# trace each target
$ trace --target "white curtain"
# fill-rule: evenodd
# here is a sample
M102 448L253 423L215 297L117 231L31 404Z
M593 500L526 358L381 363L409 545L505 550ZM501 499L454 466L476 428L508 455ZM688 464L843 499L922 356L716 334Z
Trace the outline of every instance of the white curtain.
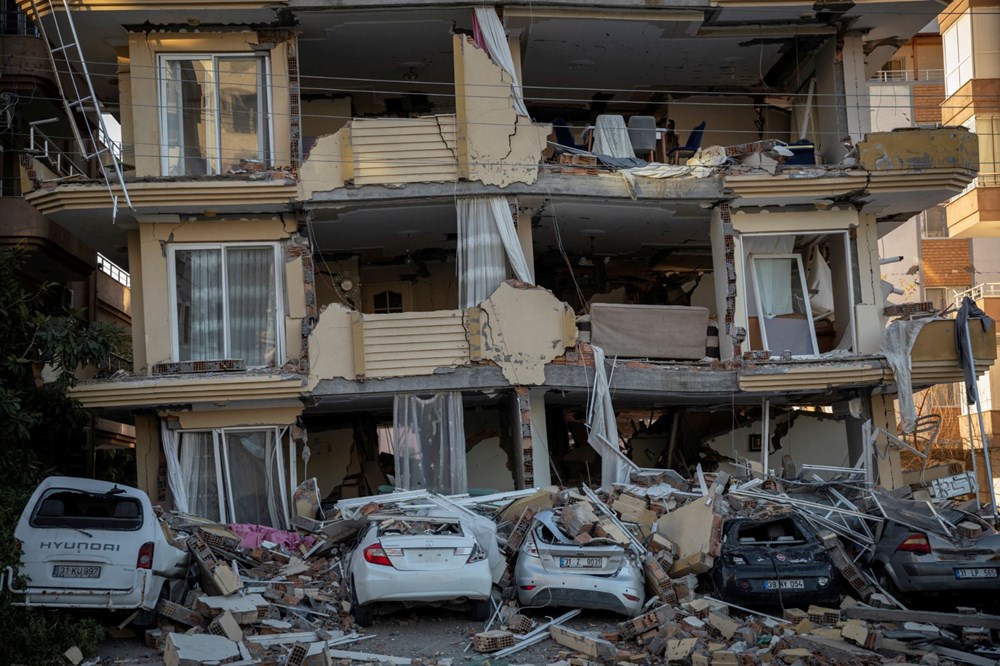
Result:
M589 433L588 442L602 457L602 488L610 488L612 483L624 483L628 481L630 470L639 468L621 452L618 444L619 438L616 420L612 404L609 380L606 370L604 350L600 346L592 345L594 355L595 381L588 408L587 424Z
M184 490L187 499L188 513L208 519L218 521L224 518L220 513L218 474L216 451L213 433L209 431L184 432L180 435L179 458L180 468L183 476Z
M594 138L592 149L593 153L619 158L634 158L635 154L623 116L619 115L599 115L595 121Z
M186 486L178 455L178 446L176 433L168 428L166 421L160 421L161 442L166 458L168 479L168 484L175 509L182 513L189 513Z
M189 317L190 335L190 345L188 355L182 353L180 360L211 360L224 358L223 323L222 260L220 250L178 250L176 254L179 267L186 261L189 265L190 289L190 313ZM182 298L178 295L178 304L182 303ZM184 318L178 319L183 326Z
M228 468L229 495L232 502L230 511L233 522L281 527L285 526L281 504L279 475L282 471L277 463L277 445L273 429L252 431L225 431L226 460Z
M527 117L529 115L524 102L521 86L514 65L510 48L505 31L494 8L490 7L476 7L475 12L475 27L478 28L476 36L481 39L486 48L487 53L496 64L512 78L512 93L514 109L517 115Z
M396 394L394 402L394 450L396 470L396 488L402 490L425 489L429 491L447 495L467 492L466 446L462 397L460 392L447 392L425 399L414 395Z
M514 228L513 217L507 200L503 197L474 197L458 199L456 204L458 234L457 271L459 278L459 298L461 307L466 308L478 305L491 295L507 277L507 267L504 260L505 254L517 280L531 284L533 280Z
M748 308L750 316L757 316L757 309L752 280L756 282L761 301L761 308L767 318L794 312L792 274L788 261L750 261L752 255L789 254L794 250L794 236L788 235L743 236L743 247L747 265Z
M275 362L276 338L276 291L273 247L257 248L230 248L226 249L227 291L229 314L230 357L244 360L248 367L266 366Z

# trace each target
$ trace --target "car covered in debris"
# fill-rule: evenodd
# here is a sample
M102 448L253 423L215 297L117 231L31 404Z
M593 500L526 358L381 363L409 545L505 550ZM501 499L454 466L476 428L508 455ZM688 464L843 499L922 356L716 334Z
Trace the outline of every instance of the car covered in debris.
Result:
M189 559L188 553L170 545L146 493L136 488L109 482L74 477L48 477L36 488L21 515L15 531L21 562L18 572L9 567L5 572L7 589L17 596L17 604L63 608L126 610L135 609L153 610L160 596L170 589L167 585L183 588L186 582Z
M459 518L440 515L371 515L367 526L363 528L349 561L348 570L352 593L352 609L355 620L361 626L371 626L377 603L398 602L404 605L470 603L473 620L485 621L491 614L492 575L487 553Z
M641 567L631 552L624 546L610 539L592 538L584 544L569 537L557 522L554 511L546 510L537 514L520 547L515 567L515 581L518 599L523 606L559 606L607 610L633 617L642 610L645 600L645 585Z
M724 599L750 605L771 605L840 603L840 593L834 565L814 529L799 514L789 513L766 519L739 518L727 520L722 527L721 557L717 558L711 573L716 592Z
M895 596L906 598L928 595L947 594L965 596L981 594L996 595L1000 590L1000 535L977 516L954 509L941 508L931 512L923 502L894 501L869 565L880 583Z

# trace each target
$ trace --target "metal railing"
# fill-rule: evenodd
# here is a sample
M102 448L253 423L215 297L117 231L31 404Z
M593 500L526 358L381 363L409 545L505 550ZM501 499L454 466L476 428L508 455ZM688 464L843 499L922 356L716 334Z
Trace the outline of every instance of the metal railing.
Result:
M943 82L945 77L943 69L922 69L917 71L909 70L882 70L875 73L871 80L881 82Z
M37 29L24 12L13 10L0 11L0 35L32 36L37 37L39 34Z
M86 175L70 154L65 152L52 140L41 131L38 126L58 121L57 117L30 123L29 142L28 152L41 159L61 178Z
M975 301L985 298L1000 298L1000 283L996 282L989 282L987 283L982 283L963 291L953 291L955 304L960 305L964 297L968 296Z
M97 265L100 270L126 287L130 288L130 277L129 273L103 255L98 252Z

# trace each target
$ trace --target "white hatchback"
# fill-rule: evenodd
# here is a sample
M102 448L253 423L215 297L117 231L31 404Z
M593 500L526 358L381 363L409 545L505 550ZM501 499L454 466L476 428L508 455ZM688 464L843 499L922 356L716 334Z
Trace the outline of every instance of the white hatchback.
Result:
M167 580L184 581L189 560L187 552L175 547L168 542L147 495L139 489L109 482L69 477L47 477L36 489L21 515L15 534L21 553L21 568L16 574L9 566L5 572L7 589L18 596L18 605L87 609L153 609ZM18 585L17 575L24 577L23 587Z
M473 619L484 621L489 618L491 607L492 576L487 553L456 517L370 516L371 523L363 530L350 561L353 613L360 626L371 626L373 619L373 605L380 602L401 602L405 605L431 603L471 602Z

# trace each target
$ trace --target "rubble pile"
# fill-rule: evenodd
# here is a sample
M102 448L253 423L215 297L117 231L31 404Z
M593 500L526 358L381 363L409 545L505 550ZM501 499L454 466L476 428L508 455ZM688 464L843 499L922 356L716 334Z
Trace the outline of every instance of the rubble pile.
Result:
M332 663L331 648L361 640L351 615L348 591L343 582L342 560L350 548L320 533L305 535L254 526L235 526L231 529L183 514L167 513L161 515L161 524L175 546L187 549L198 575L181 603L162 598L157 605L159 627L146 632L146 643L162 652L166 666L182 666L188 664L237 662L304 665ZM235 530L247 528L242 536Z
M830 469L826 479L804 473L786 478L733 479L727 472L702 473L687 480L672 470L636 470L625 483L594 491L588 487L532 489L483 497L443 496L418 490L340 501L329 517L312 509L293 519L294 533L249 526L222 526L171 512L160 519L173 543L188 550L199 575L196 584L183 600L159 602L160 628L147 632L147 640L162 650L167 666L213 662L303 665L369 661L410 664L410 659L336 649L367 638L354 624L345 568L360 529L374 522L382 535L454 535L466 528L489 553L495 584L493 617L466 647L498 661L545 641L555 641L565 663L681 663L698 665L939 663L994 664L1000 653L993 640L1000 627L1000 616L984 615L971 608L952 613L909 610L874 578L867 563L889 521L969 549L996 531L977 514L978 503L907 488L885 491L863 480L864 470ZM638 615L602 632L581 631L565 626L581 609L552 618L551 608L518 607L514 570L524 541L538 521L559 533L560 544L620 546L643 574L646 601ZM836 579L839 603L789 603L770 614L736 604L713 583L721 563L732 561L731 521L755 521L749 529L763 529L767 537L738 539L740 548L809 545ZM811 526L813 538L784 533L799 524ZM782 590L782 575L775 567L775 584Z

